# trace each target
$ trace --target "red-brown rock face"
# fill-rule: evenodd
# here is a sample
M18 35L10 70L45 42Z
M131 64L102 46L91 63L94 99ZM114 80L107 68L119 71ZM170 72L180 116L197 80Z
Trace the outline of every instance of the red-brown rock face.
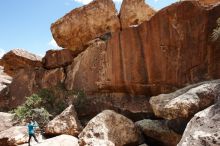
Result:
M220 2L219 0L194 0L194 1L198 1L199 3L203 5L213 5ZM181 0L181 1L187 1L187 0ZM193 1L193 0L190 0ZM189 1L189 0L188 1Z
M37 56L26 51L21 49L15 49L5 54L0 61L0 65L4 67L4 72L11 76L17 75L15 74L20 70L18 69L29 68L38 68L42 66L41 61L41 57Z
M88 5L75 9L53 24L52 23L51 30L54 38L59 46L70 49L71 50L77 51L81 51L83 46L89 41L105 33L115 31L120 29L120 25L119 20L117 16L117 12L115 8L115 6L112 0L95 0Z
M123 1L120 12L120 20L122 29L128 28L130 26L134 25L138 25L142 23L147 20L148 20L156 13L149 5L145 4L145 1L143 0L123 0Z
M115 92L130 93L134 95L148 95L150 96L162 93L170 92L187 84L220 77L220 55L218 47L219 43L215 43L211 42L209 37L216 24L215 20L219 17L220 11L220 6L217 6L210 9L202 7L195 2L187 2L176 3L160 11L149 21L145 22L138 27L134 28L130 28L113 34L111 39L107 43L103 42L90 47L83 53L78 58L69 69L67 76L66 85L68 89L80 89L85 90L86 93L93 94L97 92L107 92L113 93Z
M8 107L12 108L17 106L23 103L27 97L35 93L41 89L48 88L55 86L63 82L65 78L65 76L64 72L62 68L59 68L51 70L46 70L41 68L39 69L28 69L20 70L18 74L14 78L10 86L9 87L9 95L10 99L8 99L9 103Z
M64 50L51 50L47 51L45 56L42 60L43 64L43 67L47 69L52 69L62 67L64 67L71 64L72 63L75 56L75 53L73 51L66 49L62 49Z

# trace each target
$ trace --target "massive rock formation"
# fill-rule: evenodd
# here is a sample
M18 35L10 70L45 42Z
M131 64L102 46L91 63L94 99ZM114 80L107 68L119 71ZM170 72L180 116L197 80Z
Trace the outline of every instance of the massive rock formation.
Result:
M220 130L219 132L220 126L220 104L218 103L198 113L192 118L188 124L186 129L180 142L177 146L202 146L206 145L213 146L219 146L220 144Z
M147 20L148 20L156 13L154 9L149 6L150 5L145 4L145 1L143 0L123 0L121 7L120 14L120 20L122 29L128 28L129 26L138 25L142 23Z
M62 67L64 67L71 64L72 63L74 58L76 54L72 51L67 49L62 49L64 50L51 50L47 51L45 57L42 59L43 67L47 69L52 69Z
M220 80L215 80L213 81L209 81L192 85L186 87L169 94L162 94L158 96L152 97L151 96L150 103L156 116L161 117L167 119L171 119L190 118L195 114L200 111L210 106L214 103L216 97L218 96L220 88Z
M119 32L113 33L111 39L106 42L100 42L87 48L86 52L81 54L72 65L68 69L68 73L66 83L67 89L78 89L85 90L86 93L93 94L99 92L108 92L112 93L116 92L129 93L133 95L145 95L150 96L173 91L188 84L210 79L219 78L220 74L220 68L218 48L219 42L214 43L209 41L209 37L216 24L216 20L220 11L220 6L209 8L199 6L197 2L184 1L184 2L176 3L160 11L148 21L135 28L130 28Z
M75 9L53 24L52 23L51 30L54 38L59 46L70 49L74 51L79 52L81 51L83 46L88 42L91 40L96 38L96 37L106 33L109 32L115 31L120 29L120 25L119 20L117 16L117 12L115 8L115 6L112 0L95 0L89 4L79 8Z
M42 66L41 59L41 57L37 56L26 51L21 49L15 49L5 54L0 61L0 65L4 67L4 72L11 76L13 76L17 74L19 70L19 69L30 68L38 68Z
M141 121L136 122L136 125L141 128L145 136L150 137L157 140L161 142L166 146L176 146L180 140L182 136L176 133L172 130L166 125L166 121L164 120L148 120L146 119Z
M115 111L106 110L99 114L91 120L89 122L87 125L80 134L79 137L79 141L80 145L95 145L97 144L101 146L101 145L116 146L120 146L137 143L139 139L139 132L132 121L121 115L114 112Z
M45 134L50 135L57 135L66 134L76 136L79 134L82 128L80 123L79 121L73 105L71 105L66 109L61 113L61 114L56 117L51 121L48 123L45 129Z

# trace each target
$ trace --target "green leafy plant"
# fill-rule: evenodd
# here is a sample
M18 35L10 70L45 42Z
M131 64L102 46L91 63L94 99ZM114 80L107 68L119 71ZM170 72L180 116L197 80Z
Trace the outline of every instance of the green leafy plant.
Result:
M220 18L218 18L216 22L217 22L217 27L214 29L211 37L212 41L217 41L219 39L220 35Z
M25 103L13 110L13 113L15 113L15 118L16 118L20 121L25 120L29 118L33 118L39 122L40 124L45 125L49 120L50 116L51 116L47 110L42 107L40 107L43 100L41 99L43 98L36 94L34 94L32 95L26 98L26 99Z

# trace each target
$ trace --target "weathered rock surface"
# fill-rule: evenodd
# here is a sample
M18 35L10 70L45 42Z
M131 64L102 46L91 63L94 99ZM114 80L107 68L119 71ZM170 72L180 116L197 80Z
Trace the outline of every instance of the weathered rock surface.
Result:
M79 141L80 145L96 145L96 143L99 143L99 145L106 145L111 146L115 145L118 146L122 146L128 144L134 144L138 142L139 138L139 133L133 122L125 117L110 110L106 110L99 114L91 120L89 122L87 125L80 134L79 137Z
M12 79L13 78L5 73L4 72L4 67L0 66L0 91L1 91L5 88L11 83Z
M9 87L9 103L8 107L10 107L12 108L17 106L23 103L27 97L33 94L33 93L37 93L38 90L46 88L50 88L57 85L62 84L60 83L64 82L65 77L64 70L61 68L59 68L51 70L46 70L42 68L38 68L40 69L28 69L20 70L19 72L14 78L10 86Z
M59 136L58 136L42 141L38 144L34 144L34 146L79 146L78 141L78 139L72 136L68 135L61 135ZM24 145L20 145L23 146L28 146L28 144L22 144Z
M0 112L0 132L10 128L13 126L15 121L14 120L14 115L13 114Z
M167 127L166 122L163 120L146 120L148 119L136 122L136 125L141 128L145 136L153 138L163 143L164 145L169 146L176 146L180 140L181 139L181 135L178 134L173 131Z
M25 126L15 126L1 132L0 133L0 145L3 146L17 146L17 145L26 143L28 140L28 136L27 127ZM41 141L42 140L42 136L38 134L37 135L36 134L37 138L37 139Z
M42 60L43 64L43 67L47 69L52 69L62 67L64 67L71 64L72 63L75 56L75 53L72 51L68 49L64 49L62 50L51 50L47 51L45 56Z
M186 129L180 142L177 146L202 146L206 145L211 146L219 146L220 144L220 130L219 132L220 126L220 104L218 103L196 114L191 120L188 124Z
M17 74L19 70L19 69L30 68L38 68L42 66L41 59L41 57L35 55L24 50L20 49L15 49L5 54L0 61L0 65L4 67L4 72L11 76L13 76Z
M145 21L149 20L156 12L155 10L148 5L147 4L146 5L144 0L123 0L121 7L120 14L120 20L122 29L128 28L128 27L141 24L142 23Z
M97 40L91 44L85 51L75 58L73 63L66 69L67 77L65 81L65 85L66 89L71 90L78 91L82 91L86 94L83 100L83 104L81 104L80 109L76 112L81 116L89 116L93 115L94 116L102 111L107 109L111 109L119 112L128 117L136 120L136 115L140 115L144 117L153 115L153 112L150 106L148 100L150 99L143 96L132 96L128 94L122 92L116 93L111 93L112 91L106 90L104 88L109 81L108 76L106 73L107 66L108 66L106 58L107 53L105 48L107 47L105 42L101 40Z
M66 87L69 89L75 89L84 90L88 94L94 94L99 92L116 93L128 93L134 95L142 95L153 96L158 94L171 92L186 85L198 82L212 79L216 79L220 77L220 63L218 58L220 58L218 48L219 42L211 42L207 36L210 36L216 24L216 20L219 16L220 10L220 5L213 7L201 7L197 2L185 1L184 2L176 3L161 10L153 17L149 21L145 22L138 27L126 29L120 32L113 33L111 39L107 43L103 42L100 42L87 48L86 51L81 54L75 60L72 67L68 67L68 73L66 83Z
M194 0L194 1L198 1L200 4L208 6L207 5L214 5L220 2L219 0ZM181 1L187 1L187 0L181 0ZM190 0L190 1L193 1L193 0ZM189 0L188 1L189 1Z
M51 29L54 38L59 46L78 52L82 51L82 47L88 42L94 39L99 36L108 32L112 32L120 29L120 26L119 19L117 16L117 12L115 8L115 6L112 0L95 0L90 3L89 4L79 8L77 8L73 10L62 18L60 19L56 22L52 24Z
M65 134L69 135L78 136L82 128L79 119L78 121L77 113L76 113L73 105L70 105L69 107L64 110L61 114L56 117L51 121L48 123L45 129L45 134L52 135L58 135Z
M0 111L3 111L2 108L3 107L7 104L7 99L8 101L7 95L8 91L7 87L11 84L12 80L12 77L8 75L5 73L4 72L4 67L0 66Z
M216 97L219 93L220 87L220 80L216 80L212 81L209 81L192 85L186 87L169 94L162 94L158 96L151 97L150 102L151 105L156 116L161 117L167 119L189 118L199 111L204 109L210 106L214 103Z
M88 93L92 94L92 92L97 92L102 85L103 81L106 77L105 71L106 69L106 57L105 59L106 51L106 43L101 40L97 40L89 46L85 51L75 58L73 63L67 68L67 77L65 81L65 85L68 90L73 90L78 91L82 90Z

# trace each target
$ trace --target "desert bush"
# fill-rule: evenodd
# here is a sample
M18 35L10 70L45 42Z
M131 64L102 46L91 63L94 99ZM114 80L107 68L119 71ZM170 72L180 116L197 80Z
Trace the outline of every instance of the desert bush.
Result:
M15 118L20 121L26 120L30 118L32 118L34 119L43 126L49 121L50 117L51 116L47 110L42 107L40 107L43 100L39 95L35 94L32 95L26 98L26 99L25 103L19 106L15 109L14 108L13 113L15 113Z

